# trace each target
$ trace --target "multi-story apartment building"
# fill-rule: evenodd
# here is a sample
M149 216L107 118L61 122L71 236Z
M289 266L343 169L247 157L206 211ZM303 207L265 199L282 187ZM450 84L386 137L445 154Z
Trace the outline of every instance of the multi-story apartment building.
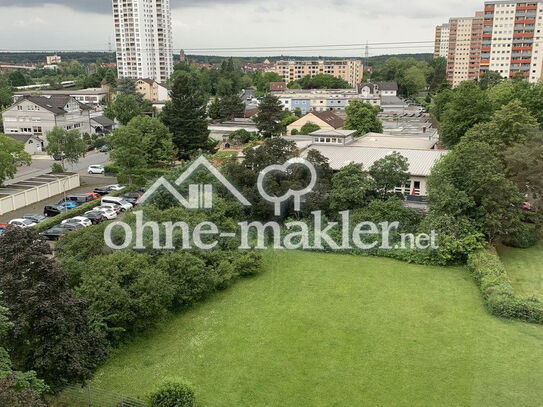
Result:
M480 70L481 52L483 28L483 12L478 12L475 17L469 17L451 18L449 24L450 33L449 38L449 45L447 75L449 81L453 87L457 86L462 82L468 80L477 80L480 75Z
M269 70L277 73L283 77L284 82L289 83L307 76L314 76L320 74L327 74L344 80L350 84L353 88L362 82L364 73L364 66L360 60L348 60L334 61L317 60L313 61L279 61Z
M113 12L115 29L118 73L120 77L136 78L150 78L163 83L168 80L173 71L172 25L171 20L170 0L113 0Z
M449 24L443 24L436 27L435 40L434 57L442 57L447 58L449 51L449 44L450 28Z
M520 75L532 82L537 82L542 78L543 56L543 1L531 2L510 0L512 1L485 1L481 72L494 71L498 72L505 78Z

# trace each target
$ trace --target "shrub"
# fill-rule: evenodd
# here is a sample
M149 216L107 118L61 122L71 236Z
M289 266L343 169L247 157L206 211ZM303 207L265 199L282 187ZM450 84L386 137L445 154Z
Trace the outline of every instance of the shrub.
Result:
M319 130L322 128L316 124L312 122L307 122L307 123L303 125L300 131L300 134L303 135L309 135L309 134Z
M504 239L503 243L506 245L511 247L524 249L532 247L536 245L539 240L541 235L541 231L536 225L532 224L527 224L523 223Z
M53 163L51 167L51 172L54 174L64 173L65 171L61 164L57 163Z
M297 135L299 134L299 130L298 129L294 129L291 131L291 135Z
M506 271L494 249L480 250L469 255L468 264L468 268L474 277L481 291L486 306L490 313L499 317L511 319L516 319L531 323L543 324L543 303L535 298L526 298L515 295Z
M160 385L158 390L150 396L150 402L152 407L191 407L195 406L195 395L191 385L182 381L177 380L173 381L167 381Z

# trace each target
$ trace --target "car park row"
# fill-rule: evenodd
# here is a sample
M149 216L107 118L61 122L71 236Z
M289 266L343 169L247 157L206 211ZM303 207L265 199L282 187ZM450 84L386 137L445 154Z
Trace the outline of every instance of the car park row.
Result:
M106 196L114 192L122 191L125 187L118 185L111 185L107 186L95 188L92 192L81 194L68 194L55 205L48 205L44 207L43 215L33 214L26 215L21 218L13 219L6 224L0 224L0 235L3 234L8 226L24 228L29 228L34 227L50 218L66 213L89 202L100 200L100 205L93 208L79 216L63 220L61 223L41 233L43 237L49 240L57 240L68 233L72 231L98 224L102 222L115 219L121 213L131 209L137 204L143 193L143 189L134 192L128 192L120 197Z

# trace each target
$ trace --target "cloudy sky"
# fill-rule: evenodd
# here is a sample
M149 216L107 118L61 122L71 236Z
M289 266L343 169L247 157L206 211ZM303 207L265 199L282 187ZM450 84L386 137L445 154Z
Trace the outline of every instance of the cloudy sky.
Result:
M268 47L304 45L342 44L433 40L434 26L442 23L452 16L472 15L484 6L482 0L306 0L172 0L172 8L175 49L194 49L228 47ZM111 0L0 0L0 50L104 50L108 48L108 41L113 38L113 25L111 11ZM403 48L382 45L372 47L371 54L410 52L429 52L432 48L429 43L415 48ZM346 51L303 51L289 52L285 51L281 54L314 55L337 55L354 56L363 53L362 48ZM280 51L234 52L238 55L279 55ZM219 54L217 52L187 51L193 53Z

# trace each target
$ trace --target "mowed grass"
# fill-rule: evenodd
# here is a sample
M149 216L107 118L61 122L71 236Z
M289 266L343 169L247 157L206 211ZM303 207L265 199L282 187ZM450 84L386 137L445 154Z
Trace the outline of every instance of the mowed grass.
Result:
M151 332L119 350L96 375L92 385L132 396L145 397L163 378L182 377L193 383L201 406L264 407L278 406L367 407L420 406L542 407L543 403L543 327L498 319L487 314L475 285L465 269L416 266L386 259L297 252L267 252L265 256L266 269L260 276L244 280L185 313L173 317Z
M500 257L506 268L516 292L528 296L533 296L543 301L543 239L535 247L527 249L516 249L502 246L498 250Z

